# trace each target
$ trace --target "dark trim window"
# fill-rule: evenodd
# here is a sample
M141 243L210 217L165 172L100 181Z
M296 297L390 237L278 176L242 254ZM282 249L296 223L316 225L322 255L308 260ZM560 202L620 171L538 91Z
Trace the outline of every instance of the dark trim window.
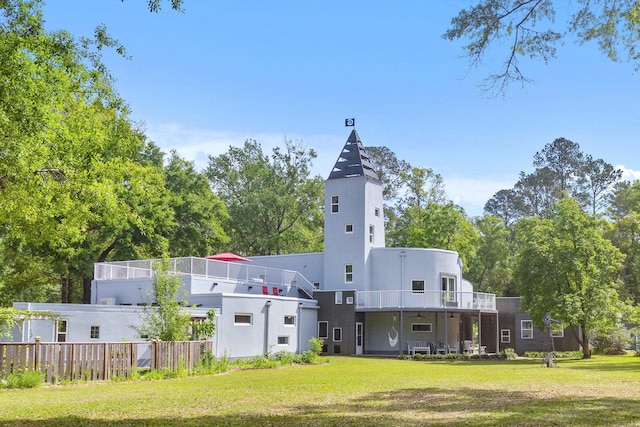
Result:
M336 213L339 212L339 196L337 195L332 195L331 198L331 211L332 213Z
M284 325L286 325L295 326L295 322L296 316L292 315L285 315L284 318Z
M346 224L345 227L345 233L353 233L353 224Z
M90 326L90 338L93 339L99 339L100 337L100 326Z
M423 280L412 280L412 293L424 293L425 289L425 281Z
M341 342L342 340L342 328L333 328L333 341L336 342Z
M323 339L328 339L328 322L326 321L318 321L318 338Z
M432 332L432 324L430 323L412 323L411 326L412 332L423 332L428 333Z

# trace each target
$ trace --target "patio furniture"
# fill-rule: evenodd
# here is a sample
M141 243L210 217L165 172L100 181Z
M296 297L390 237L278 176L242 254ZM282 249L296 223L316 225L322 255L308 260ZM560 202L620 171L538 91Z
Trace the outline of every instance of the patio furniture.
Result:
M438 341L436 345L436 352L439 354L446 354L446 346L444 341Z
M431 348L428 342L426 341L407 341L408 351L409 355L415 355L416 351L421 352L423 352L427 354L431 354Z

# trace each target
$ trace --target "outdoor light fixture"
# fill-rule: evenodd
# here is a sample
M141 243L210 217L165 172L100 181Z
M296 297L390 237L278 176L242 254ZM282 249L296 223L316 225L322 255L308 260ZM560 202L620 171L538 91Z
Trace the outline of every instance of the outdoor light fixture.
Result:
M272 305L272 301L271 300L267 300L266 302L266 306L268 306L268 307Z

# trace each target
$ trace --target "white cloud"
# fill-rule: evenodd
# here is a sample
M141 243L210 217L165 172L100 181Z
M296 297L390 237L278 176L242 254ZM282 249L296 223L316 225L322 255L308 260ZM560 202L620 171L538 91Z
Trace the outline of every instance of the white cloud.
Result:
M623 180L630 181L634 181L640 179L640 171L638 171L626 168L624 165L618 165L614 168L622 170L623 174L622 176Z
M312 174L318 174L324 177L328 175L344 143L340 137L332 135L294 135L259 133L253 134L222 130L188 128L179 123L163 123L161 124L148 124L147 135L164 151L168 153L171 149L175 149L181 157L194 162L197 169L201 170L207 167L209 155L214 156L227 152L230 146L241 147L247 139L252 139L260 143L265 153L269 155L274 147L284 145L285 139L300 141L309 148L314 149L318 155L313 164Z
M463 207L468 215L473 216L479 216L483 214L484 207L486 203L494 194L500 190L508 188L512 188L515 181L513 179L507 180L498 180L478 178L456 177L446 177L445 175L444 180L447 195L455 203Z

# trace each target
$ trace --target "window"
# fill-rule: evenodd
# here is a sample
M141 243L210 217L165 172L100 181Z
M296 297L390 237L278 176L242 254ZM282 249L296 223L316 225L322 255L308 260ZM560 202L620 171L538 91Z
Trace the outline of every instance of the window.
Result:
M456 288L455 277L451 276L442 276L441 278L443 297L445 303L450 302L457 302L456 293Z
M413 323L412 322L411 327L412 332L432 332L432 324L430 323Z
M278 336L277 344L280 345L288 345L289 343L289 336Z
M336 342L341 342L342 338L342 328L333 328L333 341Z
M313 282L313 286L314 290L319 290L320 288L320 282Z
M341 348L340 344L335 344L333 348L334 348L334 354L341 354Z
M510 329L501 329L501 343L510 343Z
M57 342L66 342L67 340L67 321L65 320L61 320L57 322Z
M346 224L345 227L345 233L353 233L353 224Z
M100 327L98 326L90 326L90 338L93 339L99 339L100 337Z
M252 323L252 314L236 313L234 316L234 325L251 325Z
M326 321L318 321L318 338L323 339L328 339L328 322Z
M533 339L533 324L531 320L522 320L521 323L521 338L524 339Z
M285 315L284 318L284 324L287 325L295 325L295 322L296 316L292 315Z
M372 243L374 242L374 235L375 227L372 225L370 225L369 228L369 242Z
M561 322L560 324L554 325L552 327L551 336L554 337L560 338L564 337L564 327L563 329Z
M342 291L337 291L335 294L335 304L342 304L342 302L343 296Z
M338 195L332 195L331 198L331 211L332 213L336 213L339 212L339 199Z
M345 283L352 283L353 281L353 266L354 265L348 264L346 265L345 266Z
M377 217L381 216L380 215L380 210L379 208L375 208L374 211L374 215Z
M346 296L346 304L353 304L353 298L352 296L348 296L347 298Z
M424 293L425 289L425 281L423 280L412 280L412 293Z

